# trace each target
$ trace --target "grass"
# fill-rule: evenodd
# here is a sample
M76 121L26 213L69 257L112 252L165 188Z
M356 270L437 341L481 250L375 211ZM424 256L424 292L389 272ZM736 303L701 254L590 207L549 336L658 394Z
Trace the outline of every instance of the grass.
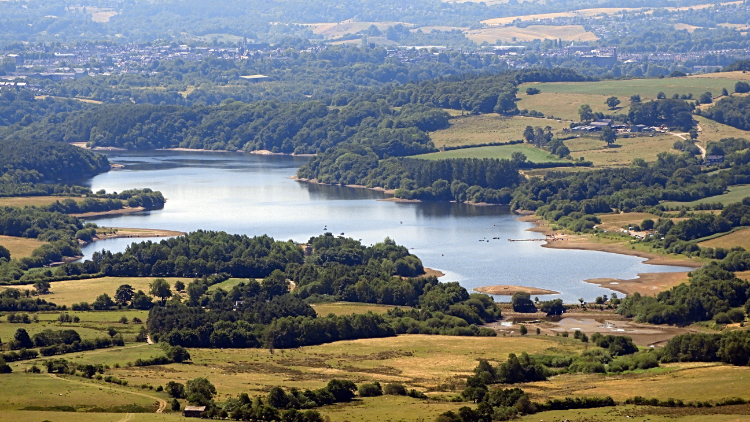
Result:
M449 128L429 133L436 148L483 144L497 142L505 142L523 139L523 132L527 126L538 127L552 126L554 133L568 126L555 120L516 116L512 117L505 117L495 114L476 115L459 117L450 120L451 124Z
M617 14L623 10L630 11L639 10L641 9L628 8L625 7L621 8L597 8L583 9L567 12L526 15L500 18L495 18L482 21L482 23L489 25L504 25L509 24L517 20L528 21L533 20L583 16L595 16L603 14Z
M10 251L12 259L27 257L31 256L33 251L46 243L35 239L16 237L0 235L0 244Z
M725 205L732 203L741 202L743 198L750 197L750 185L741 185L735 186L728 187L728 192L724 194L705 198L690 202L664 202L663 205L671 207L687 206L692 207L701 203L721 203Z
M750 251L750 228L740 230L736 231L729 234L699 243L700 246L704 247L721 248L730 249L736 246L740 246Z
M59 281L51 283L51 294L45 295L44 299L55 303L58 305L70 305L84 301L91 303L100 295L105 293L112 297L119 286L127 284L133 287L136 291L141 290L148 293L149 285L156 278L150 277L103 277L91 279ZM169 277L165 278L172 286L177 279L183 281L186 285L193 279ZM26 288L30 289L32 286L16 286L12 287L22 289Z
M636 158L641 158L648 162L654 162L660 152L670 152L677 153L672 147L675 141L680 139L670 135L657 135L653 137L643 136L628 138L618 138L614 147L608 147L596 136L591 137L586 136L564 141L566 146L570 149L572 157L577 158L582 156L585 160L593 162L595 166L619 166L628 165Z
M133 413L129 414L97 413L86 413L84 418L88 422L160 422L185 421L185 419L180 413ZM47 420L55 422L80 422L83 416L79 413L43 411L9 411L0 413L0 422L37 422Z
M644 219L651 219L658 222L659 217L655 215L647 213L623 213L621 214L603 214L598 216L602 222L601 227L607 230L616 230L628 225L640 225Z
M324 303L312 305L318 316L325 316L332 313L336 315L365 314L363 313L372 312L378 314L384 314L389 310L394 308L395 306L348 302L338 302L334 303ZM410 307L400 307L407 310Z
M113 327L124 336L126 341L134 341L135 336L143 325L131 323L134 316L145 322L149 311L124 310L105 312L85 312L69 311L70 316L77 316L81 319L79 323L68 323L60 325L57 321L60 312L46 313L37 313L38 322L28 324L18 323L8 323L5 316L0 321L0 339L11 340L18 328L24 328L31 336L46 329L58 330L65 329L75 329L83 339L94 339L108 336L107 332L108 328ZM129 324L122 324L118 321L124 315L129 320Z
M558 26L544 25L531 25L524 28L520 28L515 26L493 27L467 31L466 37L477 43L487 42L494 44L497 40L513 42L522 41L532 41L536 39L561 39L567 41L595 41L599 38L593 33L588 31L581 25L562 25Z
M525 84L520 87L521 91L530 86L534 86L542 92L566 94L582 94L616 96L626 98L636 94L640 95L642 100L656 99L658 93L663 92L670 98L675 92L681 95L692 93L695 99L704 92L711 91L715 97L720 96L723 87L733 92L735 79L715 78L704 76L678 78L662 78L598 81L600 82L566 82Z
M704 117L694 115L693 118L698 122L699 134L698 141L705 147L709 141L718 141L725 138L735 137L736 138L748 138L750 134L746 131L722 124Z
M16 207L33 206L46 206L58 201L62 202L63 200L70 199L76 200L78 202L83 200L84 198L80 197L60 196L30 196L28 197L4 197L0 198L0 206Z
M218 283L209 287L208 290L210 292L216 290L220 288L226 291L231 291L234 287L243 282L247 282L249 279L233 278L228 279L223 282ZM257 279L259 282L263 279Z
M629 96L622 96L618 98L622 101L619 108L611 111L604 101L612 95L599 94L567 93L563 95L555 92L543 92L533 95L527 95L525 91L528 86L524 85L519 91L517 95L520 99L517 105L519 109L535 110L543 113L547 116L552 116L565 120L576 121L580 120L578 112L581 105L586 104L590 105L594 112L601 112L605 114L627 114L629 109Z
M526 156L528 161L537 163L550 162L564 162L559 157L552 155L546 151L527 144L517 144L515 145L478 147L418 155L413 157L422 159L435 160L457 158L483 158L510 159L513 153L518 152L522 153Z

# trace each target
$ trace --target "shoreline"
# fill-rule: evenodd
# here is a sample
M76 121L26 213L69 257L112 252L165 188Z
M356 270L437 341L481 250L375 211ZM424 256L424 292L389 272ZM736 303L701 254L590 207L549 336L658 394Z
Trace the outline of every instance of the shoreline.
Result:
M99 233L94 237L93 237L91 242L78 242L83 246L97 241L121 238L147 238L162 237L167 238L185 235L186 233L177 231L154 229L128 228L105 228L111 230L117 230L117 233Z
M627 280L610 278L600 278L584 280L585 282L622 293L629 296L635 293L638 293L644 296L654 296L660 292L668 290L673 287L689 281L688 272L667 272L665 273L639 273L636 278Z
M646 259L645 264L675 266L693 268L699 268L704 265L698 262L673 258L655 253L640 251L628 248L622 245L614 244L606 244L591 241L587 236L579 235L569 235L565 237L565 241L548 241L541 247L555 249L578 250L596 251L630 256L634 256ZM517 218L520 221L533 223L535 225L525 231L537 232L546 235L551 235L555 233L540 218L532 215Z
M512 296L516 293L520 292L532 295L553 295L560 294L560 292L539 288L522 286L504 285L495 285L491 286L486 286L474 288L473 291L492 295L505 296Z
M120 209L116 210L82 213L74 214L69 214L72 216L78 218L93 218L105 216L118 215L123 215L130 214L147 210L143 207L135 207L133 208L129 207L125 207Z

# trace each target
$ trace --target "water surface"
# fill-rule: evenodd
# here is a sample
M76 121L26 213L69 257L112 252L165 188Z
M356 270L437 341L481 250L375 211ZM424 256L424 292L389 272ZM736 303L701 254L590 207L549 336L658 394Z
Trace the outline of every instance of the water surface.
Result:
M112 152L107 154L113 163L124 164L125 168L99 175L84 183L94 190L105 189L109 192L148 187L162 192L168 200L163 210L96 219L96 223L103 226L176 230L185 232L204 229L251 235L269 234L277 239L303 242L326 231L351 237L369 245L389 237L408 248L423 261L425 266L443 271L446 275L440 281L456 281L469 290L476 287L499 284L530 286L559 291L561 295L539 296L542 299L561 297L565 302L576 302L581 297L589 301L611 291L582 281L593 278L610 278L631 279L644 272L688 271L688 268L644 264L642 258L599 252L549 249L541 247L542 242L508 242L507 238L518 239L541 238L539 234L526 231L532 224L521 222L505 207L484 207L451 203L398 203L382 201L384 194L370 190L306 184L290 179L307 159L298 157L221 153L150 151L146 152ZM123 251L134 239L114 239L96 242L83 248L87 258L96 250ZM510 300L498 295L497 300Z

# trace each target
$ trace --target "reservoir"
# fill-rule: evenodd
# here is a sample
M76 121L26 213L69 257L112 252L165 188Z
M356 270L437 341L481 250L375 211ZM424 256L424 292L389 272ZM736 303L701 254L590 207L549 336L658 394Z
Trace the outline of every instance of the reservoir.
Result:
M399 203L382 200L386 194L370 190L302 183L290 178L307 159L302 157L244 154L170 151L122 152L106 152L111 162L125 167L99 175L83 183L95 191L106 188L107 192L146 187L161 191L167 199L165 209L91 220L100 226L161 229L187 232L202 229L249 235L267 234L277 239L306 243L309 238L327 232L353 238L369 245L390 237L420 258L425 266L445 272L442 282L457 281L469 291L476 287L501 284L528 286L558 291L561 295L539 296L543 300L561 297L566 303L578 302L578 297L590 301L611 291L583 281L594 278L633 279L638 273L684 271L690 268L643 264L643 258L600 252L541 248L542 242L510 242L506 239L534 239L544 237L537 233L525 231L533 225L522 222L506 207L443 203ZM82 248L87 259L97 250L123 251L132 242L148 239L112 239L92 243ZM495 296L496 300L509 301L509 297Z

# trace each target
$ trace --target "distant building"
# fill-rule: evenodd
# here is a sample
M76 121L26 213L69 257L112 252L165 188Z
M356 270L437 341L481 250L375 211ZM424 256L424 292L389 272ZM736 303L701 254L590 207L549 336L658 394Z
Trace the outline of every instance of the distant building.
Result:
M610 127L613 125L613 121L610 119L600 119L590 123L590 126L593 126L598 128L601 129L604 127Z
M206 409L206 406L186 406L183 412L184 417L188 417L201 418Z
M706 165L717 165L722 164L724 160L724 156L722 155L707 155L704 160Z
M250 75L246 76L240 76L240 77L249 81L253 83L256 83L263 82L268 79L268 76L262 75Z

